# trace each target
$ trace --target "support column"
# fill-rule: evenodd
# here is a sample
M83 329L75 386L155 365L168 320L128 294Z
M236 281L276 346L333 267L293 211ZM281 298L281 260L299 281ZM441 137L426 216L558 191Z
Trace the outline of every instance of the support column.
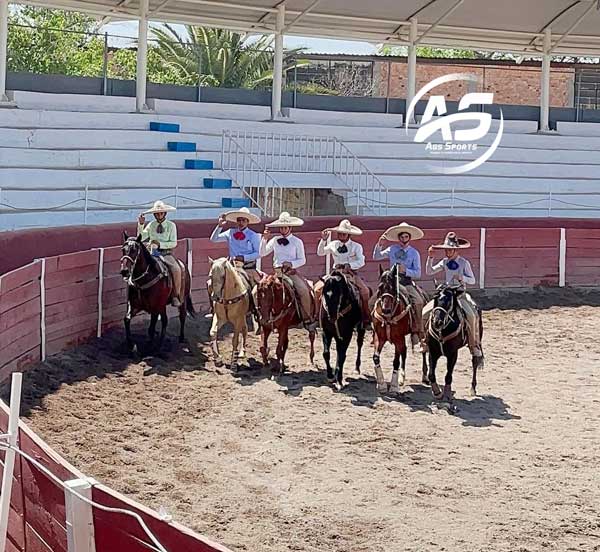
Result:
M549 123L549 116L550 72L551 58L550 54L551 46L551 31L549 27L545 31L543 47L544 53L542 60L541 89L540 114L540 131L544 132L550 130Z
M274 64L272 92L271 120L275 120L281 117L282 101L283 69L283 31L285 24L285 3L280 3L277 8L276 30L274 44Z
M0 0L0 107L16 107L16 105L11 101L7 95L6 90L7 60L8 23L8 0Z
M410 44L408 48L407 80L406 106L405 115L408 111L408 108L416 93L416 66L417 56L416 52L417 48L418 28L418 24L416 19L412 17L411 21L409 38ZM408 123L413 125L415 121L414 110Z
M148 20L148 14L149 0L140 0L140 15L138 33L138 44L136 74L136 111L141 112L148 110L146 97L147 77Z

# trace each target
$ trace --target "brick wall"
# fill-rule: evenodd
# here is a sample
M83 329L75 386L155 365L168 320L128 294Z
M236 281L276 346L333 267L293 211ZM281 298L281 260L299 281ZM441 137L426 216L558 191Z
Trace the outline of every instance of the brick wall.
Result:
M494 93L494 103L522 105L539 105L540 99L541 66L509 65L487 65L446 63L441 60L437 62L417 62L417 90L435 78L452 73L467 73L476 75L479 81L477 84L455 81L434 89L435 94L444 94L448 100L458 101L466 92L484 91ZM557 107L573 107L575 69L571 67L551 67L550 105ZM390 97L405 98L407 83L407 64L403 62L391 62ZM387 93L388 64L384 62L375 62L375 77L378 84L380 96L385 97Z

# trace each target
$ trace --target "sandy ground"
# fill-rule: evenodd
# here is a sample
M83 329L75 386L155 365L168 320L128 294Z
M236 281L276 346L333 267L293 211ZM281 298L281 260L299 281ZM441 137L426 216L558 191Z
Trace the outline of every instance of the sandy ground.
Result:
M455 375L456 415L436 406L427 387L421 386L416 358L411 356L405 390L401 397L378 397L374 385L370 345L363 354L365 375L359 377L349 368L347 388L338 394L326 385L318 342L318 366L309 366L306 333L294 330L288 373L276 383L260 365L257 338L251 339L249 364L238 374L216 368L208 356L206 323L191 323L187 352L172 340L170 351L134 364L124 357L120 330L91 345L55 357L27 375L25 408L31 424L49 443L84 472L154 508L163 506L179 521L237 551L265 552L302 551L337 552L462 551L600 551L600 342L600 306L560 307L485 311L487 365L476 398L468 397L470 374L468 358L462 353ZM383 366L391 367L390 351L386 349Z

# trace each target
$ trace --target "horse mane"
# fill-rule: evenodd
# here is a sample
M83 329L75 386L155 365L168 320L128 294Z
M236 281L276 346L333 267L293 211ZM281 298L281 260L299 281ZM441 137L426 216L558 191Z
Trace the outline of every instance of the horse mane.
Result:
M244 284L242 277L229 260L229 259L225 257L221 257L213 261L210 272L213 276L213 272L216 268L218 274L222 274L224 278L225 272L229 271L233 276L236 286L243 288Z
M134 243L138 246L147 265L152 267L158 270L158 261L150 252L144 243L137 237L132 236L127 239L125 243L129 242Z

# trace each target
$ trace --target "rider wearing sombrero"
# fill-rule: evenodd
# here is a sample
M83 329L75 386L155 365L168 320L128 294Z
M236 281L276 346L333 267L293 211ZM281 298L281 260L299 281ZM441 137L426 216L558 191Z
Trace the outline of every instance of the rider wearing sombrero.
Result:
M325 229L321 232L321 239L318 244L317 255L322 257L331 254L333 258L333 268L342 271L358 291L365 326L370 325L369 299L370 293L369 289L357 272L365 265L365 258L362 245L352 240L350 236L357 236L363 233L361 229L351 224L349 220L344 219L336 227ZM320 297L324 283L321 279L314 287L316 307L318 312ZM336 232L336 239L327 244L331 232Z
M175 223L166 219L167 213L176 211L176 208L166 204L162 201L158 200L154 204L152 208L139 215L138 220L138 235L141 235L143 241L149 240L149 247L153 255L160 257L167 266L171 272L173 281L173 294L171 303L175 307L181 307L182 273L182 269L177 259L173 256L172 251L177 247L177 229ZM155 219L146 225L145 214L153 214Z
M210 237L210 241L215 243L220 242L228 242L229 257L235 263L238 268L242 268L248 275L252 284L256 284L260 281L261 276L257 270L256 262L260 255L260 234L249 228L249 224L257 224L261 222L260 217L250 212L248 208L244 207L242 209L227 212L219 216L218 223ZM228 222L233 223L237 226L223 231Z
M444 271L446 284L473 285L476 281L470 262L459 254L459 250L468 249L471 245L468 240L457 237L456 232L449 232L446 236L443 243L433 245L429 248L426 266L426 275L432 275ZM477 305L466 291L458 296L458 303L466 318L469 348L473 357L482 357ZM434 265L433 256L435 250L443 250L446 257ZM433 300L424 308L424 316L428 316L433 307Z
M306 261L304 244L300 238L292 234L292 228L302 226L305 222L297 217L292 216L287 212L282 212L276 220L266 225L260 244L260 256L263 257L273 253L273 266L277 273L281 273L292 285L305 327L310 328L316 325L313 311L314 301L312 290L307 281L296 270L305 265ZM271 237L271 228L279 229L280 237Z
M409 299L412 306L414 315L412 319L411 338L413 345L424 342L424 330L422 318L424 303L424 298L414 281L421 278L421 262L420 253L409 242L420 239L425 235L422 230L403 221L401 224L388 228L377 242L373 254L374 260L389 259L390 267L396 266L401 277L400 284L400 290ZM386 242L396 242L386 248L382 249Z

